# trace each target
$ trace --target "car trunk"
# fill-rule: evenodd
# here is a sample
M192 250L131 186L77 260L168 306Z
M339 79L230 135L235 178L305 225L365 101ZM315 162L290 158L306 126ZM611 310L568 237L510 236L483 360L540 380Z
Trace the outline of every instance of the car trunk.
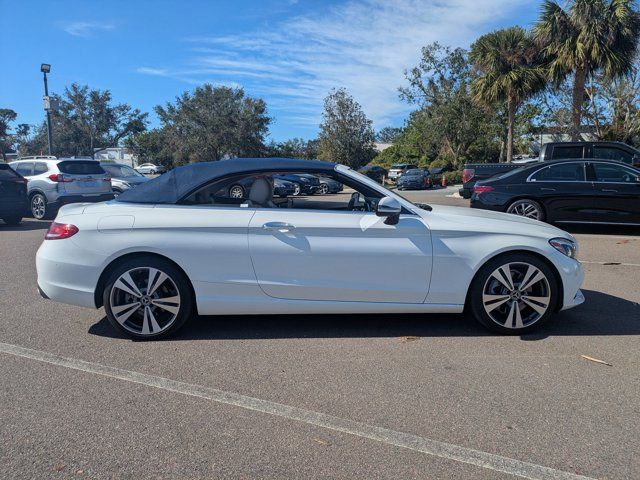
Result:
M63 161L58 164L58 168L63 175L63 180L59 184L59 189L64 189L65 194L74 195L93 195L107 194L111 192L111 183L110 178L98 162L89 160L85 161L73 160L75 161Z

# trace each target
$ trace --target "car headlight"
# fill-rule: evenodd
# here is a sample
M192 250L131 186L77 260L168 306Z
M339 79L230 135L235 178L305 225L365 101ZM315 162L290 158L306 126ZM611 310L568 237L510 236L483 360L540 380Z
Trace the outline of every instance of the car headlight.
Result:
M549 241L550 245L552 246L561 253L571 258L576 258L578 251L578 247L577 243L565 238L554 238Z

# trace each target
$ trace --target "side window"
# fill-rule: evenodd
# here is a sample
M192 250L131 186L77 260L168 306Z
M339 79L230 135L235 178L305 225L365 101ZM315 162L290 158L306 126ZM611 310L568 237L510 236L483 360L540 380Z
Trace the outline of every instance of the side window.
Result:
M566 159L583 158L583 146L554 146L552 154L552 159Z
M534 182L560 182L585 181L584 163L575 163L564 163L556 165L552 165L544 168L538 171L532 175L530 180Z
M594 158L601 159L618 160L627 163L631 163L633 155L630 153L618 148L614 147L604 147L594 146Z
M16 172L25 177L29 176L33 176L33 163L31 162L23 162L25 163L20 163L15 165L15 168Z
M228 177L208 184L187 197L182 203L190 205L233 206L240 208L277 208L346 211L373 211L382 195L366 186L361 186L352 180L353 185L345 185L336 175L326 174L312 174L301 172L279 172L275 173L258 173Z
M622 166L614 165L610 165L602 163L593 163L596 179L597 182L620 183L635 183L639 175L635 172Z
M43 162L36 162L35 164L34 171L34 175L38 175L46 173L48 170L47 164Z

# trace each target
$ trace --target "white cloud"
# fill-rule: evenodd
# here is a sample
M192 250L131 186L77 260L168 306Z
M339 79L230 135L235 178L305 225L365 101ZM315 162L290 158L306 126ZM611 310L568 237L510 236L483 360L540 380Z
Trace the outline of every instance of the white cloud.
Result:
M191 38L193 55L188 62L165 75L203 81L210 77L242 83L251 94L265 96L268 104L277 109L279 120L319 124L323 98L333 87L345 87L363 107L367 115L374 121L376 128L380 128L408 111L408 106L398 99L398 87L404 84L404 70L418 64L421 46L437 41L444 45L468 46L476 37L533 0L350 0L340 5L283 20L280 24L255 31L232 35Z
M83 37L87 37L94 33L98 31L109 31L115 29L115 25L108 23L101 22L79 21L75 21L62 26L63 30L71 35L76 36Z

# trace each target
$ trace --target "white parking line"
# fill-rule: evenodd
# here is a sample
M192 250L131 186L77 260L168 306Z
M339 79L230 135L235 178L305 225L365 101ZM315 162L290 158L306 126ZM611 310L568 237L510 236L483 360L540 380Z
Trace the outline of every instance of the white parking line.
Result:
M391 430L300 408L207 387L185 383L165 378L56 355L46 352L0 342L0 352L63 367L131 382L238 407L281 417L336 431L345 433L420 452L429 455L530 479L563 479L572 480L581 479L594 480L586 477L538 465L426 438L411 434Z

